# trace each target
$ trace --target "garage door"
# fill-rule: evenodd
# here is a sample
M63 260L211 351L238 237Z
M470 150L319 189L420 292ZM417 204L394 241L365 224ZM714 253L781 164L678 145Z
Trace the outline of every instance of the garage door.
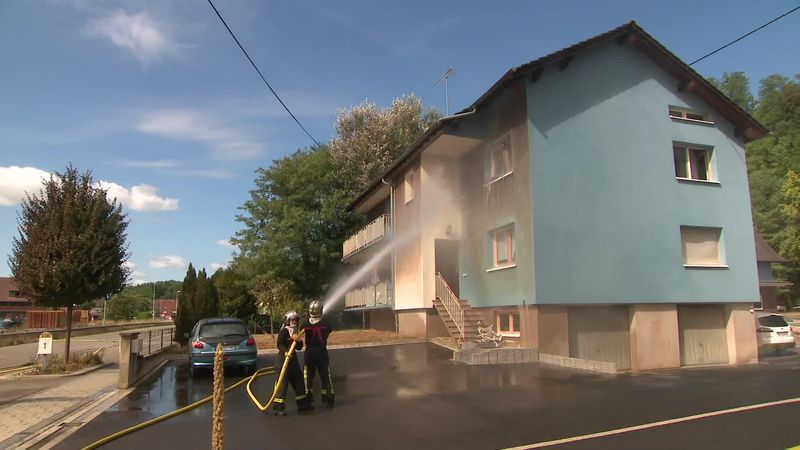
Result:
M678 305L678 315L682 365L717 364L729 363L728 356L727 339L725 325L724 307L720 305Z
M570 307L569 312L569 333L570 357L615 363L618 369L630 369L630 348L628 306L609 306L607 307Z

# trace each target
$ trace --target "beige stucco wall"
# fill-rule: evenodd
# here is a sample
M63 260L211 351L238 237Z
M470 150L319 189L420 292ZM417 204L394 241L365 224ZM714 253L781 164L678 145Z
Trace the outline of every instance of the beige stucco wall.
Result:
M540 306L537 307L538 318L536 320L538 327L537 333L538 337L538 346L540 353L544 353L563 356L569 356L569 331L568 308L564 306L552 305L554 306Z
M630 307L631 321L630 333L631 347L631 369L635 371L676 367L680 367L680 349L677 308L676 304L635 304Z
M435 309L427 309L426 312L426 337L444 337L449 336L449 333L441 318Z
M426 310L406 310L404 311L398 311L399 333L404 334L418 336L427 336L427 325Z
M421 228L421 255L423 307L432 308L432 301L435 296L435 239L457 240L461 238L462 224L460 202L459 171L457 161L452 158L430 155L424 153L421 157L420 182L420 196L421 210L419 224Z
M422 288L421 241L419 230L419 226L421 206L419 163L417 158L407 169L402 171L393 181L393 185L396 186L394 198L394 226L395 234L394 238L395 246L395 294L394 301L396 310L416 309L424 307ZM404 177L409 170L415 170L414 183L414 198L406 204L405 200Z
M381 309L368 312L369 316L369 327L372 329L388 331L395 331L396 329L395 315L393 311L388 309Z
M749 364L758 362L758 352L755 321L754 315L750 312L748 304L726 304L725 309L727 318L726 325L726 329L730 364Z

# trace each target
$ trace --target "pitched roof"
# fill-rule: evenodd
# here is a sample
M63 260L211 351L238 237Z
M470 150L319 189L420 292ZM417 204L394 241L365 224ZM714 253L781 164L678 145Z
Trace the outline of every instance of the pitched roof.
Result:
M758 231L755 232L756 260L759 262L786 262L787 260L778 254L763 237Z
M352 210L382 184L381 180L387 178L396 171L402 169L408 161L422 151L424 143L441 132L446 123L453 122L480 109L484 104L515 80L529 75L534 82L546 67L552 64L558 64L565 68L574 56L582 51L615 38L620 45L631 45L644 53L662 68L678 80L677 86L679 91L688 90L705 101L734 125L737 135L742 135L745 142L759 139L768 133L767 129L689 66L665 47L638 25L634 20L621 26L509 70L482 95L468 107L452 116L442 118L424 133L371 185L350 204L348 209Z

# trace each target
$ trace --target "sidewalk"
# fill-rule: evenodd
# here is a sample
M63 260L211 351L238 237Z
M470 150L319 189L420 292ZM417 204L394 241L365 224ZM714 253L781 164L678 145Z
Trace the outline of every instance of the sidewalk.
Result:
M52 434L64 427L77 425L74 420L84 414L85 410L95 402L99 403L117 396L118 366L114 364L80 375L62 377L64 381L52 387L21 398L8 405L0 407L0 449L25 449L40 445Z

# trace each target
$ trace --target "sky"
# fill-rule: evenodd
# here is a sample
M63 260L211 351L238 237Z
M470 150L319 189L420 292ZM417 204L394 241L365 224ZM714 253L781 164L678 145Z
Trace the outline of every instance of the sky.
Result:
M82 172L90 170L96 182L121 202L128 217L131 283L183 279L189 263L212 272L229 264L236 250L228 241L242 226L235 220L254 187L255 169L269 167L272 161L314 144L274 99L206 1L4 0L0 2L0 276L11 276L8 261L17 232L19 205L26 192L38 194L42 178L73 165ZM428 105L445 111L445 89L435 83L451 65L456 73L448 81L450 114L469 106L509 69L634 20L682 60L692 61L795 7L800 1L624 1L510 0L498 2L464 0L422 1L316 1L214 0L216 6L277 93L315 139L324 143L334 137L337 112L367 101L386 107L397 97L414 92ZM792 76L800 72L800 15L800 10L692 67L705 77L721 77L724 72L743 71L749 76L755 94L759 80L774 73Z

